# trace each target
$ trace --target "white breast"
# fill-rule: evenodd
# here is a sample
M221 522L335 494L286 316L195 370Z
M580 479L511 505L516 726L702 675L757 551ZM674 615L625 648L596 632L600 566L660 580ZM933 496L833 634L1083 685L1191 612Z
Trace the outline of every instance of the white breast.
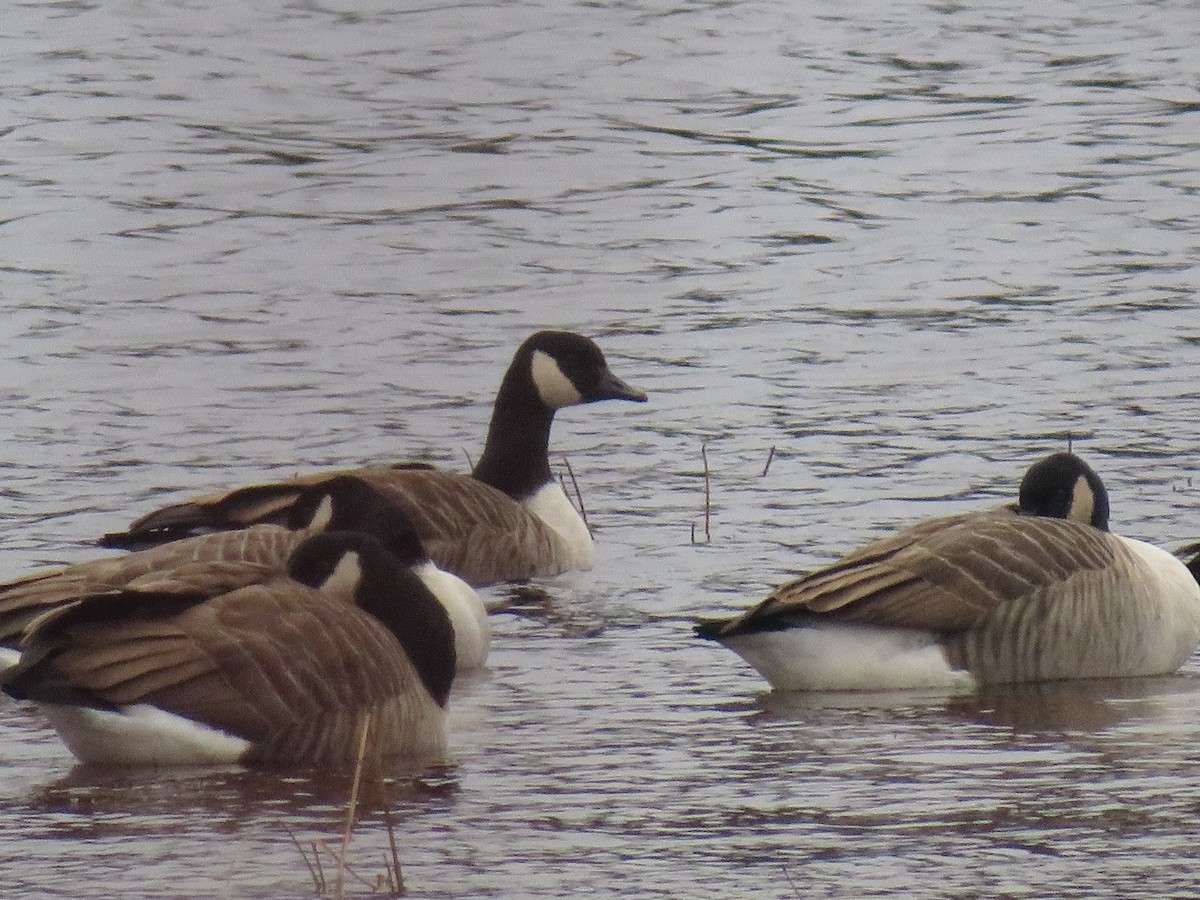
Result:
M1191 656L1200 640L1200 585L1181 561L1163 549L1134 539L1120 538L1142 564L1136 575L1143 588L1141 602L1146 605L1144 613L1140 618L1143 661L1136 674L1161 674L1175 671Z
M455 636L456 670L460 672L484 667L490 648L491 630L486 608L476 591L464 581L456 576L440 569L430 562L417 568L416 573L445 609L451 621Z
M558 539L558 550L560 571L575 570L590 570L594 564L594 546L589 530L583 520L559 485L554 482L544 486L525 503L526 508L552 530Z

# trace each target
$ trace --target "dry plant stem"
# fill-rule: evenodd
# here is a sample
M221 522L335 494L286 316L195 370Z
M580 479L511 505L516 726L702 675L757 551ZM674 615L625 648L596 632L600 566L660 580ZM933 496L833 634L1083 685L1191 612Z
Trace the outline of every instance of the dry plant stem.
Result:
M391 857L391 869L390 878L393 894L399 896L406 891L398 852L395 833L392 821L390 807L385 795L383 814L386 829L388 834Z
M368 712L364 717L360 731L360 738L345 826L338 862L338 869L335 885L335 897L339 900L345 898L345 877L347 869L346 858L356 819L357 805L371 721L371 716Z
M782 866L784 876L788 883L794 895L798 898L803 896L798 889L787 868Z
M562 458L571 481L578 504L581 517L590 534L591 532L590 525L579 486L568 458L564 455Z
M321 897L325 892L327 887L320 861L319 853L315 840L312 844L313 857L311 861L307 852L293 831L284 824L284 829L295 846L300 853L310 873L316 895Z
M770 448L767 460L760 477L765 477L768 471L776 451L776 446L772 445Z
M703 464L704 486L704 531L706 543L711 541L711 510L710 475L705 444L702 444L701 451Z
M466 448L461 448L467 461L469 471L473 471L474 467L473 461L471 456L469 452Z
M378 888L380 881L384 876L377 876L376 881L372 882L358 872L354 865L346 861L345 866L345 874L361 885L374 890ZM340 854L340 846L336 849L326 840L313 841L314 852L323 851L332 860L335 865L339 864ZM326 896L328 891L324 888L319 896ZM385 874L390 876L390 872Z

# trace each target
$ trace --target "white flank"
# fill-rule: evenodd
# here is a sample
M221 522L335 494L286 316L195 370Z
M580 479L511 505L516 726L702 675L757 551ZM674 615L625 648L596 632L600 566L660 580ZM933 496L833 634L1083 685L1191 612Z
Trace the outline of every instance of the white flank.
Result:
M1129 619L1141 622L1142 662L1132 674L1156 675L1174 672L1191 656L1200 641L1200 586L1187 567L1171 553L1142 541L1121 537L1121 541L1132 551L1141 563L1142 572L1134 573L1146 591L1141 601L1149 607L1139 611L1142 615L1131 615Z
M555 483L548 483L524 503L526 509L551 529L559 537L558 558L562 571L575 570L590 570L594 564L594 545L587 526L559 485Z
M461 672L484 667L490 648L491 629L486 608L476 591L462 579L438 568L430 561L414 569L416 574L444 607L450 619L455 634L456 670Z
M145 704L137 704L115 711L54 704L39 704L40 708L72 753L82 762L113 765L167 765L236 763L251 746L249 741Z
M721 641L753 667L777 690L872 690L939 687L969 692L975 688L975 681L967 671L951 669L941 647L931 634L908 629L893 629L870 626L823 623L806 626L736 635Z
M561 370L556 361L549 354L536 349L532 355L532 377L540 398L550 409L557 409L577 404L581 401L582 396L574 385Z

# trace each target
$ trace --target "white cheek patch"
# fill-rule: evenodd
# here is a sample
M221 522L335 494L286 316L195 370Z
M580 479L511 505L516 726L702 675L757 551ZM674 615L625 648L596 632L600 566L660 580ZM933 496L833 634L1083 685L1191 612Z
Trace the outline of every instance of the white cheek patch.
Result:
M532 356L532 377L540 398L545 405L552 409L556 409L581 403L582 396L567 376L563 373L555 360L543 351L535 350Z
M1068 518L1073 521L1085 524L1091 523L1095 502L1095 496L1086 478L1081 475L1074 484L1072 503Z
M324 532L328 527L333 515L332 500L327 494L322 499L317 509L314 513L309 523L306 527L306 530L316 533Z
M0 677L2 677L5 671L15 665L19 660L20 655L19 651L11 648L0 647Z
M362 574L358 553L353 551L346 553L338 563L332 572L318 588L321 592L335 598L353 603L355 593L361 580Z

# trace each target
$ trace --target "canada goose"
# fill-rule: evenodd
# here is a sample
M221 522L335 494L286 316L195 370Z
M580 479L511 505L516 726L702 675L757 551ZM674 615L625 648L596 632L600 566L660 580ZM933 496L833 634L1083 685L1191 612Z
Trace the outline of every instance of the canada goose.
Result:
M570 332L541 331L528 338L516 352L498 391L483 454L469 477L419 464L373 466L342 472L320 472L278 482L258 484L165 507L133 522L127 531L103 536L101 545L130 548L156 544L207 531L241 528L260 523L284 523L288 509L302 489L339 474L352 474L370 483L408 516L435 564L477 586L592 568L593 546L588 528L552 476L548 456L549 433L555 412L564 407L610 399L644 402L647 395L621 381L608 367L601 351L591 339Z
M369 718L371 754L423 757L445 751L445 706L455 672L454 642L449 615L409 567L368 534L329 531L306 539L291 555L286 573L257 563L227 562L227 589L214 592L196 591L183 567L161 576L154 572L120 590L86 597L44 615L30 627L19 664L2 678L5 693L38 703L73 754L83 762L124 765L220 763L324 764L354 762L361 728Z
M1185 565L1163 549L1107 532L1108 498L1100 478L1075 455L1061 452L1034 465L1023 479L1019 505L931 520L863 547L830 566L779 586L770 596L738 617L698 624L697 634L726 644L780 690L828 690L933 687L972 689L982 683L1158 675L1178 670L1200 642L1200 585Z
M404 513L389 503L364 481L352 476L331 477L301 491L287 511L285 525L261 524L242 529L199 535L118 556L95 559L56 569L43 570L0 586L0 667L15 664L22 631L41 614L84 596L119 590L148 575L164 576L185 566L192 590L212 595L227 589L229 573L242 571L226 563L255 563L283 574L294 551L310 536L324 531L353 530L377 536L395 555L411 560L413 570L446 608L454 628L459 672L483 667L490 648L490 625L483 601L467 583L431 564Z

